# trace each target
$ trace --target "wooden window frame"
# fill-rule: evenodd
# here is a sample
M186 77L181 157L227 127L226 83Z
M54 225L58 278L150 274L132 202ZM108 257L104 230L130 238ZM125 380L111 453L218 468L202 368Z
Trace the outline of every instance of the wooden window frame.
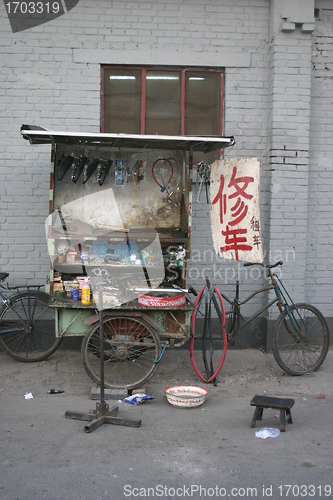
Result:
M102 134L105 130L105 118L104 114L105 96L104 88L105 76L105 71L110 69L137 70L141 70L142 78L141 101L141 127L140 134L145 136L146 106L146 77L147 71L179 71L181 74L181 136L185 135L185 95L186 73L188 71L220 73L220 112L219 135L223 136L224 114L224 97L225 73L224 68L186 67L145 66L113 65L101 65L101 122L100 127Z

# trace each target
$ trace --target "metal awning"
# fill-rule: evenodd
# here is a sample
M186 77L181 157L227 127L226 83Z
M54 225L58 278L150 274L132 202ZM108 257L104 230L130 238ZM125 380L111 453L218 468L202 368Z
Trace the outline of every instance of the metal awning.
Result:
M162 149L175 150L208 152L233 146L235 144L234 137L210 136L173 136L151 135L120 134L72 132L48 130L40 127L28 125L21 125L21 135L32 144L51 144L52 142L64 144L89 145L93 145L108 146L118 148Z

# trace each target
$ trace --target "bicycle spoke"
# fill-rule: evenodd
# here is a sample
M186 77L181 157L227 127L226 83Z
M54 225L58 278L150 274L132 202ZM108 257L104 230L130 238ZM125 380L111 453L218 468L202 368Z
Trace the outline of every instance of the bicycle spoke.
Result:
M289 374L294 375L302 375L311 371L317 370L321 365L326 357L329 345L329 331L325 320L322 315L317 309L310 305L304 304L300 304L286 309L282 314L278 320L273 342L273 352L277 362L281 368Z
M160 354L161 347L159 337L140 320L124 316L126 317L111 317L104 320L104 365L105 387L112 388L133 388L141 386L145 381L149 380L155 372L157 367L156 362ZM81 350L84 366L89 376L97 383L99 383L100 369L99 325L93 327L86 335L83 341Z
M20 361L31 362L44 360L54 352L61 344L62 338L56 338L55 333L55 323L54 310L50 309L48 305L48 295L39 292L28 290L18 294L11 299L10 303L3 307L0 312L0 342L3 350L12 357Z

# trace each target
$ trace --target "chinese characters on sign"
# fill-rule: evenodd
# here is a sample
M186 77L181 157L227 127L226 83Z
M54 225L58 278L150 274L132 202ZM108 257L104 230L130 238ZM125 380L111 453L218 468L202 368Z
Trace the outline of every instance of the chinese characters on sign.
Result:
M260 164L260 158L249 158L245 159L233 159L216 161L211 168L210 198L211 204L211 223L214 249L222 258L254 262L262 262L263 258L262 245L260 234L260 209L259 198Z

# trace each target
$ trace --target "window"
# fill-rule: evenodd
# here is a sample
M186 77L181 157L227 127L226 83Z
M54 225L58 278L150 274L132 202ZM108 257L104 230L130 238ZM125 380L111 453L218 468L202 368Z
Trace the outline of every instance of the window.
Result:
M224 83L224 70L196 69L102 66L102 116L101 131L108 133L119 133L171 135L222 135Z

